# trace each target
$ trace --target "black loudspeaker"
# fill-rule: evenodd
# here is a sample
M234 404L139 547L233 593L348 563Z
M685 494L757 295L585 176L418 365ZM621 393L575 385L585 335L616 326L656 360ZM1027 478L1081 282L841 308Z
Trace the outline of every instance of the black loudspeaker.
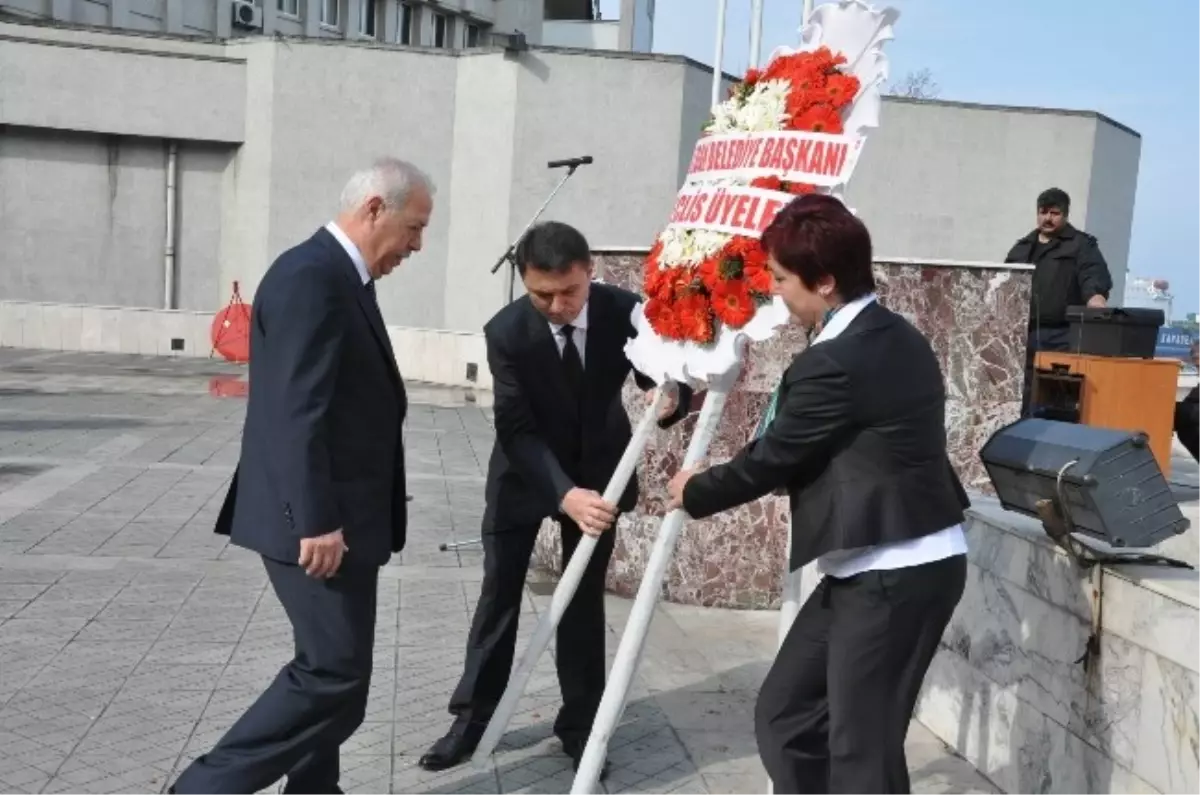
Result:
M1155 459L1144 434L1027 417L995 432L979 453L1003 508L1044 519L1047 504L1059 506L1070 532L1081 532L1115 547L1146 548L1187 530L1189 525Z

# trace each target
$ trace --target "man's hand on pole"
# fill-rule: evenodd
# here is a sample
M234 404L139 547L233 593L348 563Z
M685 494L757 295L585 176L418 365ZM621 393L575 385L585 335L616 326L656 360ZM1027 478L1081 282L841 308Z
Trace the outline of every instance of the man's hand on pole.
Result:
M610 527L616 519L617 507L604 500L597 491L576 487L568 491L562 502L562 511L577 524L583 533L594 536L599 536Z
M658 412L657 420L661 421L666 420L674 415L679 405L679 390L673 384L662 387L663 395L663 400ZM651 389L645 391L646 402L648 405L653 403L657 395L657 389Z

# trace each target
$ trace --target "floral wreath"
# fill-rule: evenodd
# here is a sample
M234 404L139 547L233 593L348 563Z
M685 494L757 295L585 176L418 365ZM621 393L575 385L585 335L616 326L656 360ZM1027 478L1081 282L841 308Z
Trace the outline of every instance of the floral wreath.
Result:
M758 308L771 302L771 277L758 237L671 225L660 234L644 264L645 317L657 335L664 339L708 345L716 338L720 324L733 329L743 328L754 316ZM741 83L731 89L729 98L714 109L713 117L705 128L705 135L754 132L793 131L839 135L843 132L843 115L859 94L860 79L844 70L846 57L822 46L817 49L778 55L762 70L750 69ZM723 184L746 185L793 196L826 190L814 184L783 181L779 176L769 175L748 179L733 177L721 180Z

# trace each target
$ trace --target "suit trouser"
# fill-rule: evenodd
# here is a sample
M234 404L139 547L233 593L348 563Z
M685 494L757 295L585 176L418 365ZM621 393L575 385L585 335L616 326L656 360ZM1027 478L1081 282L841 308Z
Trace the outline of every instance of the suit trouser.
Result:
M286 793L336 793L340 773L339 748L354 732L365 718L373 658L379 569L374 567L344 571L329 580L313 579L297 566L263 558L270 581L293 627L296 657L282 668L275 680L208 753L195 760L182 774L173 789L177 792L214 793L254 793L287 776Z
M799 612L761 688L756 707L756 734L760 755L777 793L907 793L909 784L904 742L919 690L943 632L964 590L967 560L961 555L931 563L896 570L870 571L844 579L824 578Z
M469 634L464 671L450 701L450 712L456 716L456 725L487 724L508 684L514 660L519 617L530 559L540 523L508 527L482 536L485 557L482 590ZM601 535L576 593L566 609L556 632L556 666L564 703L554 724L554 733L563 740L586 741L604 691L606 670L605 646L604 579L614 546L614 528ZM564 568L581 537L581 532L573 521L560 516Z

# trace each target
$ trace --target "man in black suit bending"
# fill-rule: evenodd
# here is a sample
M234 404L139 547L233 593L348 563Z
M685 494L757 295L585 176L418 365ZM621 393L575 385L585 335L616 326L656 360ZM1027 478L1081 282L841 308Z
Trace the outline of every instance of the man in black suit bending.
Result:
M474 751L508 682L514 658L518 619L528 566L540 524L548 516L561 524L564 566L584 532L600 538L577 591L558 628L556 661L563 702L553 729L577 766L605 687L604 581L615 540L611 528L619 512L631 510L637 502L637 480L633 478L615 507L600 497L631 437L631 427L619 395L631 368L623 347L635 333L630 316L640 299L626 290L590 282L593 274L589 245L581 233L564 223L548 222L532 228L517 247L516 262L527 294L498 312L484 328L488 360L494 384L496 440L489 464L482 535L485 558L482 591L469 636L464 671L450 702L454 725L419 761L426 770L442 770L461 763ZM659 417L664 428L684 417L692 393L682 386ZM635 372L636 383L644 390L653 389L653 381Z
M404 547L407 517L402 425L407 409L406 393L375 296L375 282L419 249L432 208L432 186L421 172L404 161L384 160L352 177L342 194L340 215L307 241L283 253L266 272L254 299L250 335L250 390L239 463L215 530L261 555L272 586L294 629L295 657L211 751L195 760L180 776L172 792L254 793L287 776L286 793L339 793L339 748L364 720L371 677L379 568Z

